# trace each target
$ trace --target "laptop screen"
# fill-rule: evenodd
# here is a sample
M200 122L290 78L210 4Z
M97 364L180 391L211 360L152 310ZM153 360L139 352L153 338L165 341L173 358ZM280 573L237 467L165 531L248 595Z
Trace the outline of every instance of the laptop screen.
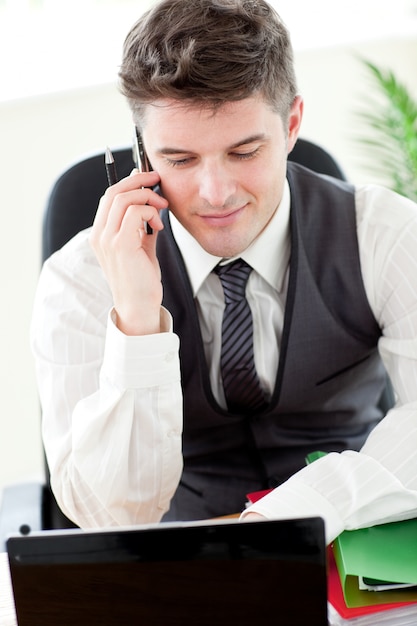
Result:
M147 626L210 626L223 624L244 626L258 624L268 616L268 624L323 626L327 625L326 559L323 521L319 518L244 523L233 521L172 523L102 531L51 531L25 537L11 537L7 544L14 595L19 626L64 626L69 625L108 626L137 624Z

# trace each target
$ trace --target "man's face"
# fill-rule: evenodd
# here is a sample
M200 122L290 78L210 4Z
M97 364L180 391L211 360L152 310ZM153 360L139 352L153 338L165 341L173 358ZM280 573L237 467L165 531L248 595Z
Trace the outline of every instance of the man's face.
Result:
M147 106L143 132L144 142L152 167L160 174L162 195L168 200L170 209L179 221L208 253L221 257L229 257L241 254L262 231L270 220L281 200L286 173L287 155L296 141L302 114L302 100L297 98L292 107L288 123L284 129L283 120L260 97L252 97L241 101L228 103L215 112L208 108L188 105L174 100L161 100Z

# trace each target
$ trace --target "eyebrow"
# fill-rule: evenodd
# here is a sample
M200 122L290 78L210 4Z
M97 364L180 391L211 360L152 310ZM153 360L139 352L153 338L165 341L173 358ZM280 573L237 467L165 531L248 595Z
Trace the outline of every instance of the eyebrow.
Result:
M264 133L258 133L238 141L227 148L227 150L232 150L240 147L246 145L259 141L265 141L268 136ZM175 147L168 147L163 147L157 150L158 154L170 155L177 154L185 154L192 151L183 148Z

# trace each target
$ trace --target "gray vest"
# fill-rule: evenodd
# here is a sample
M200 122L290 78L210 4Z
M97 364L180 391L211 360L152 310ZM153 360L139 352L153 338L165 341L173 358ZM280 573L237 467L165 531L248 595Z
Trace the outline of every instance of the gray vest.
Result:
M335 451L359 449L370 431L382 417L377 405L385 383L384 370L377 352L377 344L381 331L369 307L361 275L356 228L354 190L350 185L314 173L296 164L288 163L288 176L291 192L291 255L288 294L275 388L268 409L252 418L232 415L218 405L211 390L197 314L187 273L179 250L173 238L167 215L163 216L165 228L158 236L158 251L164 289L164 304L173 315L175 332L179 335L182 384L184 400L184 428L183 441L184 473L169 512L164 519L198 519L242 510L248 491L276 486L305 465L305 455L314 450Z

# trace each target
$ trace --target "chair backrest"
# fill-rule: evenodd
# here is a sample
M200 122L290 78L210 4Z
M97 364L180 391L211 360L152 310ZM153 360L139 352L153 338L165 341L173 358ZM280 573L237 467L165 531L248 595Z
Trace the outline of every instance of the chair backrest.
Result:
M70 166L56 181L51 191L44 216L42 240L42 261L46 260L51 254L61 247L79 231L90 226L93 222L98 203L107 186L103 152L83 159ZM304 139L299 139L288 158L315 171L345 180L343 172L337 162L328 152L318 145ZM134 166L132 148L113 150L114 157L119 178L127 176Z
M104 152L86 157L76 162L65 170L56 181L50 193L44 213L42 232L42 261L46 260L52 253L59 249L76 234L82 230L92 225L99 201L108 185L104 162ZM119 178L125 177L130 173L134 166L132 149L123 148L113 151Z

